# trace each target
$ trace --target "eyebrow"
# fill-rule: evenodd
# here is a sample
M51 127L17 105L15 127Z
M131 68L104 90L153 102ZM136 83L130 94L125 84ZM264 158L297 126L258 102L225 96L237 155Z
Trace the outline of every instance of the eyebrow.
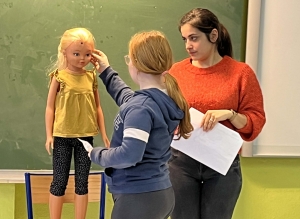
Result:
M75 50L72 52L82 52L79 50ZM87 50L87 52L92 52L92 50Z
M196 34L191 34L186 37L182 36L183 39L190 38L190 37L199 36Z
M192 34L188 35L188 37L197 36L199 35L195 33Z

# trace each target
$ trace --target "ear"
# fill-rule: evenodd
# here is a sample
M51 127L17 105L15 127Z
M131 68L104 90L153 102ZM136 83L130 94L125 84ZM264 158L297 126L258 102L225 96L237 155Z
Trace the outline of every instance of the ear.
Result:
M65 57L66 55L66 51L64 50L63 49L62 53Z
M211 31L210 36L210 40L213 44L214 43L217 41L218 37L218 30L215 28Z

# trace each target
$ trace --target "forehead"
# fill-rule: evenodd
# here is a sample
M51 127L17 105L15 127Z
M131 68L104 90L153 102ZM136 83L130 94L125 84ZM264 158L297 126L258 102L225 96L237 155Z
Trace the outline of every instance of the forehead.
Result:
M182 37L185 37L186 38L192 35L198 35L202 33L201 31L189 24L184 24L180 29Z
M90 43L84 42L83 42L79 40L80 41L75 41L69 45L67 49L65 50L70 51L91 51L93 50L92 45L88 44Z

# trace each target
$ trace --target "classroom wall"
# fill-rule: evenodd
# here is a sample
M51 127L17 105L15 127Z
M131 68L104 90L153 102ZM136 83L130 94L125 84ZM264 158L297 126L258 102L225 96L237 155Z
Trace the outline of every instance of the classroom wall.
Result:
M242 158L241 160L243 179L243 188L235 210L233 219L300 219L300 210L299 206L300 204L300 159L294 158Z
M290 157L300 157L300 131L299 127L300 119L298 115L300 110L300 97L299 86L300 82L298 61L299 63L299 55L300 45L299 36L300 32L299 28L300 12L299 14L300 0L290 0L286 1L278 0L256 0L254 1L249 1L249 6L261 1L259 23L255 24L259 29L258 45L253 45L246 49L246 63L248 51L252 51L253 48L258 50L253 52L257 60L257 67L256 72L261 85L264 97L264 106L266 113L267 121L262 131L254 143L253 154L255 156ZM259 15L259 11L255 9L252 15ZM248 27L249 38L252 38L252 32Z
M300 159L292 158L281 159L277 158L241 158L242 171L243 177L243 188L234 213L233 219L298 219L300 214ZM0 219L26 219L26 213L25 190L24 184L0 184ZM35 206L38 219L49 219L48 212L48 207L44 205ZM62 219L72 218L73 214L73 206L70 204L64 207ZM106 219L110 218L112 203L111 197L108 193L106 205ZM89 206L87 218L95 218L98 212L97 206ZM12 193L16 195L11 196ZM14 213L15 217L12 216Z

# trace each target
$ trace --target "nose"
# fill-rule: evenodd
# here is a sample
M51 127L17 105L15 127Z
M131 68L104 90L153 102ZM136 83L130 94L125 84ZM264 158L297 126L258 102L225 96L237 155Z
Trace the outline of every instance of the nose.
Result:
M192 48L192 43L188 40L186 40L185 46L187 50Z

